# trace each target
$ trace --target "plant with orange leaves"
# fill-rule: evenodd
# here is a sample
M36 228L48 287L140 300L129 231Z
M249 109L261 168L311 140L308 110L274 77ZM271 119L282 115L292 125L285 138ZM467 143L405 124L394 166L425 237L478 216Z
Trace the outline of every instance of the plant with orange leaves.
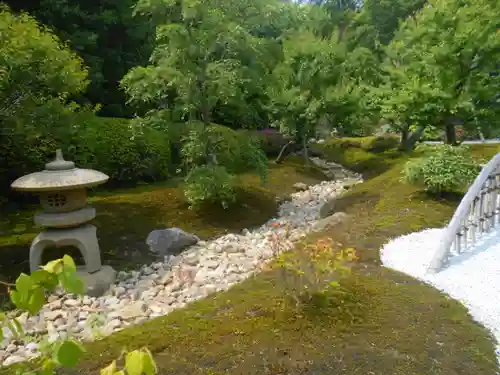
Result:
M336 242L329 238L323 238L312 244L307 244L295 250L285 252L276 256L276 261L274 266L280 270L280 274L283 280L285 293L294 300L297 306L313 303L316 305L324 303L329 291L340 286L340 280L351 272L351 263L357 259L355 250L351 248L343 249L341 244Z

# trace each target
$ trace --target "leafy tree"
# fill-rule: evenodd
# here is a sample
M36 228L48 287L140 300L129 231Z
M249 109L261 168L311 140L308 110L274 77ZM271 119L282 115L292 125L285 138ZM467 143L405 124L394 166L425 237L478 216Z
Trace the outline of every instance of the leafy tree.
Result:
M235 19L231 3L187 1L180 2L172 1L159 6L142 1L137 4L136 12L152 16L158 24L156 46L148 66L134 68L123 78L122 84L132 104L137 104L149 109L145 117L145 124L161 127L168 132L184 135L182 154L185 165L191 173L187 180L192 182L193 173L208 182L207 175L228 180L226 184L218 181L217 186L227 190L227 194L213 195L207 190L206 197L232 196L232 188L227 176L223 171L225 167L218 158L217 154L227 135L221 134L213 122L216 110L222 106L237 108L247 113L252 113L253 109L246 98L256 92L263 90L266 75L272 66L274 58L269 59L270 41L253 35ZM253 158L254 164L264 172L265 156L249 143L244 147L252 147L260 158ZM203 197L197 194L199 201L204 201ZM179 124L186 124L180 131Z
M328 123L331 127L346 132L354 132L363 114L363 96L369 81L375 82L378 76L377 59L368 49L362 47L349 52L345 43L338 43L334 36L331 40L325 39L319 39L311 32L304 31L296 35L285 43L285 58L283 62L274 72L274 81L269 88L276 124L281 131L292 136L297 144L301 144L307 161L306 139L315 135L318 123Z
M33 112L38 107L46 105L47 101L54 100L60 102L72 95L81 92L88 84L86 71L82 65L82 60L67 48L57 37L37 23L35 19L26 14L14 15L4 5L0 9L0 103L0 141L14 132L20 130L26 132L35 131L38 125L20 121L20 117Z
M499 10L497 1L478 1L471 4L456 0L437 0L432 2L413 18L406 20L387 49L387 58L385 62L386 82L375 91L379 106L384 117L390 120L402 133L403 142L408 149L412 147L427 125L435 125L445 130L447 143L455 144L455 125L460 122L469 127L476 127L478 112L484 118L492 119L497 117L498 105L491 105L491 98L496 98L500 81L495 73L500 50L500 35L497 31L498 23L495 17ZM409 136L410 126L417 125L417 132Z
M385 45L389 44L398 28L400 23L413 16L427 3L427 0L365 0L363 4L363 12L366 17L366 23L372 26L372 28L375 32L375 37L381 44Z
M69 44L72 49L82 57L89 69L89 77L90 83L82 95L77 98L82 103L101 104L100 115L120 117L133 115L131 111L125 107L125 96L119 89L119 81L127 71L133 67L147 62L153 47L154 27L143 17L132 17L132 10L135 0L118 0L96 1L78 0L74 1L66 0L43 0L34 2L30 0L10 0L6 2L16 11L26 11L43 24L51 28L58 37Z

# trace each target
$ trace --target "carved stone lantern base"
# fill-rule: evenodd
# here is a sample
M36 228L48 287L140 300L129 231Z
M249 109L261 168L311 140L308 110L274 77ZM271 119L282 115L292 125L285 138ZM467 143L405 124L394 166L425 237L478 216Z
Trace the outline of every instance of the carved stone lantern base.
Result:
M76 247L83 256L85 264L84 268L77 269L84 282L87 293L94 295L103 294L115 280L115 271L110 267L102 267L98 240L96 234L96 227L88 223L96 217L96 210L87 204L87 188L105 183L110 177L102 173L91 169L81 169L76 167L74 162L64 160L61 149L57 149L55 160L45 165L45 170L20 177L11 184L12 189L21 191L38 193L43 211L35 215L35 224L47 228L36 236L30 248L30 266L31 272L38 270L41 265L43 251L50 247L64 247L69 246Z
M84 294L93 297L99 297L105 294L109 290L110 286L114 283L116 276L116 271L111 267L107 265L103 265L97 272L91 273L87 272L84 267L77 267L77 274L82 280L84 284Z
M114 281L116 272L109 266L102 267L99 248L95 225L86 224L81 226L73 228L55 229L56 228L47 229L39 233L33 241L30 250L30 268L31 272L38 270L42 264L42 255L44 250L50 247L59 247L72 246L77 248L80 252L84 260L85 266L79 268L78 272L86 286L85 290L86 294L93 295L106 292Z

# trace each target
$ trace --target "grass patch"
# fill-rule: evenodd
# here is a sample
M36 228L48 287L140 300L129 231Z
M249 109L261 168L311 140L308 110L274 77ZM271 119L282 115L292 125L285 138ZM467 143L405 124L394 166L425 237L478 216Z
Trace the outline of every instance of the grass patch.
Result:
M355 219L341 227L309 237L308 242L318 237L329 236L350 247L355 247L361 258L352 273L342 283L346 295L330 294L331 304L323 314L309 314L285 306L280 279L275 271L264 272L224 292L138 326L126 329L107 338L87 345L88 353L76 371L63 371L64 374L93 374L119 355L122 348L134 349L146 345L153 353L161 374L196 375L245 374L293 375L304 374L420 375L425 374L496 374L496 362L493 339L486 331L472 320L462 305L444 296L436 290L402 274L378 266L378 248L390 238L409 232L444 224L450 217L457 203L457 199L435 199L399 181L403 164L412 156L383 152L370 157L370 164L363 157L356 162L347 154L330 153L327 148L324 153L335 160L370 176L368 181L355 187L337 202L337 209L352 215ZM475 155L490 158L499 148L473 147Z

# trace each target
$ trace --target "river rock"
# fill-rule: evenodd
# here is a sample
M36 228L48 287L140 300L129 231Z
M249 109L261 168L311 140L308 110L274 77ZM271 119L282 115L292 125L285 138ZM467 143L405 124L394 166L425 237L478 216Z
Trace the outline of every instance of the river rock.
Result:
M147 306L145 302L141 301L136 301L126 306L117 312L117 318L119 318L123 320L129 320L142 316L144 316L147 309Z
M308 185L304 183L300 182L293 184L293 188L298 191L306 191L308 189Z
M322 219L318 220L315 226L315 231L319 231L334 227L345 223L348 221L349 217L345 212L338 212L334 214Z
M326 202L321 205L319 212L319 217L322 219L326 218L333 214L335 209L336 197L330 197Z
M200 240L197 236L186 232L178 228L167 228L169 229L155 230L149 233L146 242L152 252L157 253L162 256L173 254L175 255L187 247L195 244Z

